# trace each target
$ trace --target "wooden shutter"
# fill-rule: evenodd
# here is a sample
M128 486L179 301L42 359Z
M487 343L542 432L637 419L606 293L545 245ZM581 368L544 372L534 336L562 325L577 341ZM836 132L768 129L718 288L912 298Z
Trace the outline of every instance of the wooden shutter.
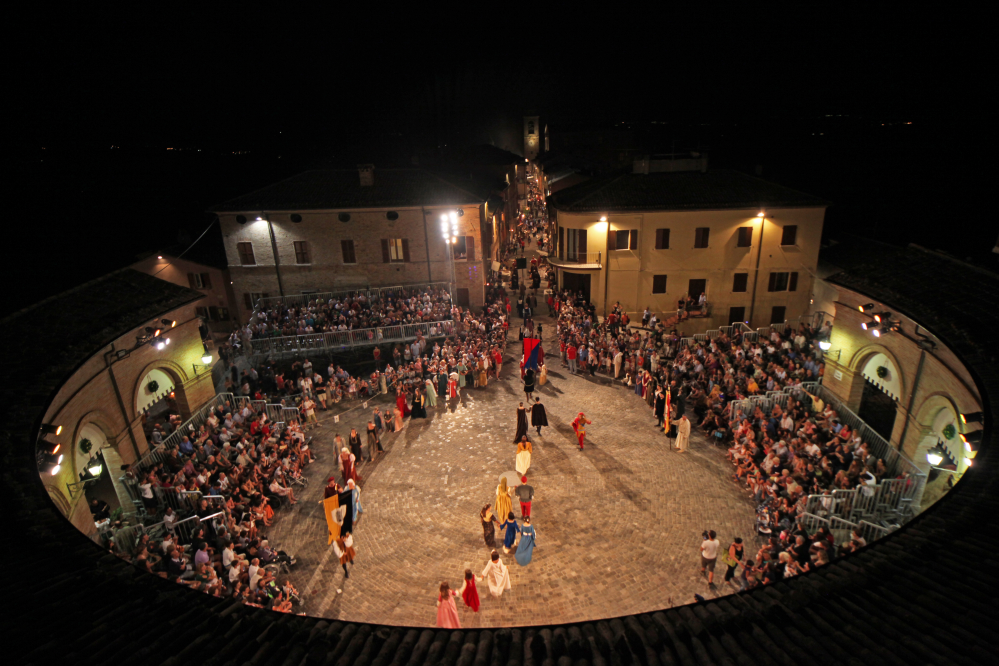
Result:
M667 275L653 275L653 288L652 290L653 294L662 293L666 293Z
M382 255L383 259L383 263L390 263L389 243L388 239L381 239Z
M796 291L797 287L798 279L798 272L791 272L790 277L788 291Z
M471 262L475 260L474 245L474 236L465 236L466 248L466 256L467 260Z
M203 288L207 289L211 289L211 281L209 273L201 273L201 277Z
M587 230L578 230L577 235L577 256L585 255L587 251ZM581 256L579 261L585 261L585 256Z
M612 251L618 249L617 244L617 231L611 231L608 227L607 236L607 247L608 251Z
M341 243L343 262L346 263L356 263L356 259L355 254L353 240L342 240ZM384 244L383 249L384 251Z
M209 316L207 308L203 307L196 307L196 314L201 317L205 318L209 318Z
M748 283L748 273L735 273L733 281L733 292L746 292Z
M630 235L630 240L629 249L634 250L638 250L638 237L639 233L638 230L631 230Z
M559 259L564 260L565 258L565 236L563 227L559 226L558 229L558 255Z
M193 289L197 289L197 286L196 277L194 273L188 273L189 283L191 288Z
M410 258L409 243L408 239L402 239L403 255L403 262L410 262Z
M670 229L656 229L656 249L669 249Z
M777 273L771 272L769 275L768 292L773 292L776 290L777 278Z
M253 309L253 305L250 293L244 293L244 305L247 310L252 311Z

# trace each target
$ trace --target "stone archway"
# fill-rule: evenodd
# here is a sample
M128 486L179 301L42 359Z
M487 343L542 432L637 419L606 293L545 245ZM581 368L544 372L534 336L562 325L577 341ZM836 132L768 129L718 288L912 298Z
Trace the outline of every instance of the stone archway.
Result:
M923 436L911 453L911 457L921 468L929 466L925 459L927 451L938 444L943 447L956 464L958 471L964 471L967 466L963 441L960 437L961 428L958 415L959 410L953 400L945 393L935 393L924 400L915 413L915 420Z
M143 412L143 405L148 407L152 402L172 393L178 406L187 404L184 385L188 380L188 375L181 366L167 359L159 359L147 365L137 376L133 389L131 406L133 419L141 416ZM164 383L163 377L170 386L170 392L160 385L154 391L148 386L151 379L156 380L159 385ZM185 419L190 416L181 410L181 417Z
M871 346L854 356L853 370L858 379L863 382L857 412L858 416L887 441L891 442L899 411L899 403L904 391L903 377L899 369L899 364L887 349Z

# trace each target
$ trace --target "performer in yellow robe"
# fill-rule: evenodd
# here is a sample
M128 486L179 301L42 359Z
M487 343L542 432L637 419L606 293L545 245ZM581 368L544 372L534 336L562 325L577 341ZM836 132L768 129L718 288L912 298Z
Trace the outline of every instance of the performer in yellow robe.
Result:
M512 504L511 497L512 489L508 487L507 479L503 476L497 489L497 495L494 507L496 516L505 522L506 518L512 511Z

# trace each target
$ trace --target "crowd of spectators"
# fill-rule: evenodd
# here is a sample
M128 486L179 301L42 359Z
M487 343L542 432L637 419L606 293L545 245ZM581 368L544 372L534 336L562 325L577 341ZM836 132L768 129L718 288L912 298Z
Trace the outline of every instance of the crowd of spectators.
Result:
M249 404L235 405L227 402L212 409L204 424L183 434L178 446L170 448L161 462L143 469L133 468L127 471L150 515L146 522L159 521L160 530L146 528L130 550L125 551L112 536L111 551L130 561L144 571L160 575L211 595L238 597L247 603L289 613L298 597L291 580L278 581L277 565L295 566L295 559L270 545L266 535L279 507L296 503L295 488L306 483L302 475L303 468L317 460L297 419L279 429L265 415L256 413ZM163 441L167 429L154 424L152 441Z
M809 535L798 523L809 495L856 488L868 495L888 476L885 464L850 426L840 420L834 408L801 388L804 383L820 381L825 368L817 342L828 338L832 325L825 323L818 331L807 324L781 332L774 328L768 336L753 340L740 329L689 346L675 328L670 330L652 314L647 319L648 331L629 327L628 315L616 304L607 318L599 324L592 307L579 294L561 293L555 296L559 316L558 331L563 363L584 372L602 372L621 380L654 410L668 401L673 421L685 414L710 440L728 449L727 455L734 465L733 481L743 484L757 506L757 531L766 541L753 559L742 562L745 585L768 583L819 566L866 543L856 532L836 543L828 528ZM793 387L786 408L775 403L767 412L756 402L746 415L738 410L736 420L730 422L731 402Z
M401 289L397 292L388 292L381 297L371 300L363 292L349 297L311 300L307 305L288 307L279 306L258 311L255 324L247 324L245 331L251 339L270 337L277 337L372 328L446 320L450 318L452 306L450 295L446 289L436 290ZM235 332L230 344L237 345L242 343L240 332Z

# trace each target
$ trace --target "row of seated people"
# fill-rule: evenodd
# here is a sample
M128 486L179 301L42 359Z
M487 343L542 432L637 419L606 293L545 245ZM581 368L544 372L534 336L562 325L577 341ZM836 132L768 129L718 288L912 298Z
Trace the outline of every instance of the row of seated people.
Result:
M397 292L391 292L378 299L370 300L363 294L340 299L318 300L310 301L308 305L267 309L257 312L257 324L247 324L247 331L251 338L276 337L382 327L404 324L449 320L452 306L450 295L446 290L426 291L402 289Z
M287 579L280 583L266 565L295 565L295 559L269 545L266 534L281 506L296 504L295 488L307 482L301 471L316 459L297 419L280 431L248 405L238 408L226 403L214 408L203 426L184 436L179 446L169 450L161 462L141 471L130 470L151 521L160 521L162 529L144 531L132 550L123 553L112 539L112 551L134 562L142 570L175 580L210 594L238 596L247 602L289 612L295 598L293 584ZM150 533L163 533L161 538L150 537Z

